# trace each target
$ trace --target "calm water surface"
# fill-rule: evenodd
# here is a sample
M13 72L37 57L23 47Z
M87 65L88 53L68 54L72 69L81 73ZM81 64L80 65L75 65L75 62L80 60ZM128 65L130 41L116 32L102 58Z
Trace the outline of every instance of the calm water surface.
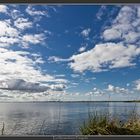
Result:
M79 129L79 128L88 117L89 112L93 113L97 112L98 114L103 115L107 113L109 113L111 117L116 116L122 120L126 119L132 112L135 109L138 114L140 114L140 103L136 103L116 102L109 102L111 103L105 102L74 102L70 103L58 102L48 102L46 103L0 103L0 129L2 128L2 124L4 121L5 125L5 132L4 130L5 135L73 135L80 134Z

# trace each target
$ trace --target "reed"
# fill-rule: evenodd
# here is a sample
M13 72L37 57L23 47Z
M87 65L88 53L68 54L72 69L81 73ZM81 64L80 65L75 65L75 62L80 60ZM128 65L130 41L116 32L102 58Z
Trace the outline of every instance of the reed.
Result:
M112 118L111 120L107 114L103 116L104 115L99 115L95 114L93 115L89 115L89 117L88 121L84 122L84 124L80 127L80 131L82 135L140 135L140 117L135 114L132 114L127 120L123 121L117 118Z
M4 135L5 125L3 121L3 125L1 131L1 135Z

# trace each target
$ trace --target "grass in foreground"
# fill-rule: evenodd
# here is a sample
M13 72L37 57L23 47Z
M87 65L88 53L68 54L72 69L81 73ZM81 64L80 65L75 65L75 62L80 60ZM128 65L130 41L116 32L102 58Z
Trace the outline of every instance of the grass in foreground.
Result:
M129 119L124 122L123 122L116 118L113 119L109 119L108 115L104 116L95 115L93 116L89 116L89 119L86 123L85 121L82 127L80 127L80 132L84 135L140 135L140 117L139 117L134 114L129 118Z

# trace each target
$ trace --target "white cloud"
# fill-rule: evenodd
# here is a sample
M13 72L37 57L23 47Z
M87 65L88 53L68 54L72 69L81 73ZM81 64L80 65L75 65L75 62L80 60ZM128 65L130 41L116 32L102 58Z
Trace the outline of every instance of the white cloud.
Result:
M9 13L12 18L12 19L16 20L17 18L25 16L20 12L20 11L16 9L12 9L10 12L12 13Z
M135 81L134 80L135 88L136 90L140 91L140 79L139 79Z
M36 34L34 35L28 34L23 36L23 41L28 42L33 44L37 44L41 42L43 39L43 34Z
M38 64L44 64L46 62L40 57L39 57L35 59L35 62Z
M104 93L100 91L96 91L92 93L94 94L92 95L97 96L102 96Z
M91 31L91 29L89 28L85 29L81 32L81 34L83 37L88 37Z
M23 46L27 46L29 43L34 44L39 44L43 42L45 38L44 34L26 34L22 37L23 45Z
M2 36L11 37L18 37L19 33L17 29L13 28L10 24L10 21L8 20L3 21L5 20L1 20L0 23L1 26L0 37Z
M7 46L7 47L12 45L16 43L18 43L18 44L23 46L24 47L29 47L29 44L34 44L34 45L38 44L42 44L44 43L44 39L46 38L44 34L43 33L37 34L21 34L22 32L18 30L19 29L23 29L21 30L32 27L32 22L30 22L25 18L18 18L14 23L17 28L19 28L17 30L15 27L13 27L10 20L6 20L0 21L1 28L0 35L0 46L3 47Z
M13 46L17 46L19 50L20 50L20 47L32 47L34 45L39 44L43 44L46 37L45 35L49 35L52 33L44 29L44 32L38 33L35 32L34 34L29 32L28 33L23 29L32 28L33 30L35 23L31 22L28 17L27 19L24 14L25 13L21 13L21 11L16 9L18 7L14 7L14 9L9 8L6 6L2 8L2 6L0 6L0 12L8 12L5 10L9 10L9 12L7 16L10 19L6 19L0 20L1 29L0 34L0 89L0 99L5 100L9 100L11 99L16 101L25 100L42 99L50 94L59 92L60 93L65 92L62 90L65 90L68 80L45 73L45 75L41 67L37 64L41 64L45 63L44 59L42 58L40 54L32 54L28 52L28 48L24 51L20 51L13 50ZM45 11L41 11L35 10L32 6L30 10L31 17L36 15L37 17L43 15L47 16Z
M127 43L135 43L138 39L140 36L139 32L137 31L139 27L140 23L139 8L139 6L123 6L120 10L117 16L112 23L112 25L106 29L104 30L103 34L103 38L107 41L113 40L120 39Z
M101 7L97 13L96 16L98 20L101 20L103 16L106 12L105 13L106 7L104 4L102 7L101 5Z
M115 20L114 19L115 24L116 22L119 23L124 23L122 24L126 23L126 24L131 22L132 21L134 17L132 17L135 11L135 7L131 6L123 6L120 10Z
M33 44L34 45L39 44L43 44L45 39L45 35L43 33L37 34L30 34L20 35L20 33L17 29L12 27L9 24L7 27L6 23L7 24L6 22L4 23L0 21L0 23L3 28L1 29L0 36L0 46L3 47L9 47L14 44L17 44L23 47L29 47L29 44ZM27 26L25 27L23 24L22 27L18 27L21 28L23 27L24 29L27 28Z
M96 91L98 89L95 87L94 86L93 91Z
M27 57L27 55L31 55L30 53L23 51L14 51L3 48L0 48L0 68L1 66L0 73L0 82L1 80L0 87L2 88L6 88L10 90L23 90L33 92L42 92L48 89L51 90L62 90L62 87L64 90L65 85L67 82L67 80L61 78L57 78L53 76L47 74L43 74L40 70L41 69L37 69L36 64L36 62L32 60L33 59ZM52 88L52 86L54 84L47 84L50 82L52 82L58 86L54 88ZM43 84L45 80L46 83L44 84ZM31 56L34 57L34 55ZM63 87L62 85L63 83Z
M81 94L78 92L76 92L75 95L78 96Z
M54 56L50 56L48 59L48 60L50 63L57 62L66 62L70 60L68 59L63 59L59 57Z
M44 79L43 76L40 72L41 71L36 70L34 66L35 66L35 62L31 59L26 56L30 54L28 52L20 51L14 51L2 48L0 48L0 68L1 66L0 73L0 79L7 79L7 77L10 78L15 79L15 76L18 79L23 79L27 81L38 81L40 78L40 81L43 77L44 81L46 79L44 75ZM53 77L45 75L50 79L53 79ZM36 79L32 78L35 76L36 73ZM30 74L30 78L28 78L29 76Z
M7 13L8 7L5 5L0 5L0 13Z
M87 83L92 82L90 81L97 79L95 77L92 77L88 78L84 78L80 80L85 80L83 81Z
M89 92L85 93L86 96L92 96L90 95L95 96L103 96L105 94L104 90L99 89L95 87Z
M63 74L59 74L54 76L58 77L65 77L65 75Z
M103 32L103 36L105 40L109 40L120 39L121 37L121 32L119 30L115 29L108 29Z
M45 11L36 10L33 6L28 6L26 9L26 11L29 15L34 16L41 16L46 15L47 17L47 12Z
M6 20L4 21L0 21L1 28L0 35L0 46L3 47L9 47L11 45L16 44L14 43L19 43L19 31L11 26L11 24L10 20Z
M28 35L25 31L24 33L24 29L30 28L34 28L33 23L34 22L29 21L29 19L24 17L24 15L20 13L20 11L15 9L13 10L9 10L12 12L10 13L9 14L9 19L6 19L0 20L1 29L0 34L0 46L3 47L10 47L15 44L22 47L29 47L30 44L34 45L39 44L43 44L46 38L45 34L48 35L49 35L52 33L46 30L45 30L43 34L42 32L37 34L35 33L28 33Z
M113 92L115 91L115 87L114 86L109 84L108 87L108 89L106 90Z
M137 7L137 15L140 19L140 7Z
M38 82L37 83L33 82L28 82L22 79L9 79L4 81L0 81L0 89L4 90L17 91L15 90L26 92L32 93L35 92L35 93L49 91L63 91L66 87L66 85L64 84L46 84L44 85Z
M128 90L129 89L118 87L116 87L110 84L109 83L107 90L108 91L114 93L126 93L126 94L131 92Z
M64 89L64 91L56 90L49 90L42 92L30 92L14 90L13 91L9 90L0 90L0 100L3 101L8 101L6 100L11 101L47 101L56 100L54 101L61 99L63 100L66 96L68 94L66 93Z
M140 55L140 49L136 42L139 39L140 35L138 31L137 33L138 25L140 25L140 19L138 16L138 6L123 6L116 17L113 21L111 26L105 29L102 36L103 36L106 41L107 41L111 40L112 42L106 42L101 44L96 44L94 48L85 52L71 56L71 57L66 59L60 58L54 56L50 57L51 62L69 62L69 64L68 64L74 71L78 72L82 72L88 70L95 72L107 71L111 69L135 66L137 64L133 61L137 58L136 57ZM81 33L84 37L88 37L90 32L90 28L83 30ZM115 41L114 43L115 39L120 39L120 42L116 43ZM133 46L132 43L136 43ZM84 48L80 49L83 50Z
M56 79L52 78L54 79L50 80L50 82L61 83L67 84L68 82L68 80L66 79L58 78L54 78Z
M24 31L25 29L30 28L36 28L33 26L37 24L35 23L30 21L28 16L28 19L16 6L14 7L9 7L5 5L0 5L0 12L5 12L9 9L8 18L1 20L0 21L1 28L0 35L0 46L3 47L9 47L16 44L17 45L23 47L29 47L30 44L34 45L39 44L43 44L46 37L45 35L49 35L52 33L46 30L42 33L32 33L28 32L28 34ZM32 10L33 13L31 13L35 15L38 13L39 16L43 15L43 11L36 11L34 7L35 6L28 6L29 9ZM46 15L46 11L44 11L45 16Z
M71 74L71 77L75 78L81 76L78 74Z
M12 79L5 81L1 81L0 84L0 89L7 90L12 90L10 91L15 90L30 92L43 92L49 89L47 88L49 87L43 86L42 86L38 83L34 83L25 81L22 79Z
M140 37L140 33L138 32L130 31L129 33L124 36L126 42L131 43L135 43Z
M78 84L79 86L79 83L73 82L71 82L71 86L72 84L75 88Z
M50 85L50 88L53 90L59 91L63 91L66 87L66 85L62 84L56 84L54 85Z
M130 45L126 47L121 44L110 43L107 43L103 44L99 44L97 45L92 49L88 51L77 55L74 55L69 59L73 62L69 63L70 67L71 68L75 71L80 72L82 72L86 70L90 70L94 72L107 71L105 70L116 68L126 67L135 65L135 62L134 64L133 60L136 56L140 54L140 48L135 47L137 46Z
M102 96L104 93L105 92L99 89L95 88L94 87L93 91L91 91L84 94L87 96L92 96L90 95L97 96Z
M88 92L84 94L86 95L84 96L90 96L94 93L90 92Z
M128 67L137 65L134 63L134 59L139 55L140 55L140 48L138 48L134 45L131 45L125 46L121 43L103 43L105 44L101 44L95 45L95 47L94 48L88 51L75 55L74 55L67 59L63 59L58 57L53 56L48 59L51 62L69 62L69 65L74 71L78 72L82 72L88 70L95 72L107 71L110 69Z
M80 47L78 51L81 52L85 51L86 49L86 47L81 47L81 49Z
M15 37L11 37L10 39L10 37L6 37L2 36L1 38L0 36L0 46L2 47L6 47L14 44L19 42L19 39Z
M32 26L32 22L30 21L26 18L18 18L14 23L14 25L18 28L23 30L29 28L33 27Z

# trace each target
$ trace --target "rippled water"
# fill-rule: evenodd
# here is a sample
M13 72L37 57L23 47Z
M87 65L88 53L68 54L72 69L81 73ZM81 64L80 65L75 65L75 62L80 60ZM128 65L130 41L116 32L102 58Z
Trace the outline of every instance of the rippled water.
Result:
M132 112L135 106L136 113L140 114L140 103L136 103L116 102L79 102L51 102L43 103L39 102L41 103L0 103L0 129L2 128L2 124L4 121L5 125L5 132L4 130L5 135L71 135L80 134L79 129L79 128L88 117L90 111L92 113L96 112L103 115L103 114L110 113L111 116L117 116L121 118L122 120L127 118Z

